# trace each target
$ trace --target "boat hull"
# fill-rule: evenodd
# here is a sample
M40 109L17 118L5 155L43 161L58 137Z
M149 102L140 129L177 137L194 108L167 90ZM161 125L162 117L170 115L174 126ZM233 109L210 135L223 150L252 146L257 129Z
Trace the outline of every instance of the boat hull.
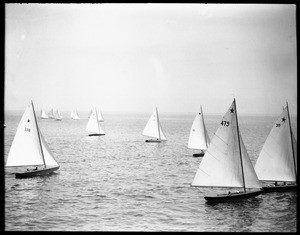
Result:
M101 136L106 134L90 134L87 136Z
M21 178L27 178L39 176L43 176L48 175L59 169L59 166L55 167L49 168L45 168L40 170L35 170L22 173L15 173L15 177L20 179Z
M267 186L263 187L263 193L276 192L282 192L293 191L297 191L297 185L295 184L291 185L287 185L271 186Z
M195 153L194 152L193 157L203 157L204 155L204 153Z
M160 140L145 140L145 142L148 142L159 143L162 141Z
M248 198L253 197L260 195L263 191L264 190L260 190L256 191L251 191L235 193L227 194L223 194L215 196L206 196L204 197L207 201L212 202L232 201L236 201L236 200Z

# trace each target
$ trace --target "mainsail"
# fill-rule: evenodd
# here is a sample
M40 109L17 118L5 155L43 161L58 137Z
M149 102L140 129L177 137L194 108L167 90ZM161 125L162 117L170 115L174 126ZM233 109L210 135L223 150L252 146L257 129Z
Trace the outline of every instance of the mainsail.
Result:
M10 167L19 166L45 165L49 165L58 166L58 164L55 160L41 132L38 128L34 114L33 102L26 109L23 115L19 124L7 158L6 166Z
M160 123L159 123L157 107L156 109L152 114L149 119L142 133L142 135L143 135L159 139L163 140L167 140L166 139L164 132L162 130Z
M59 110L57 109L55 113L55 115L54 115L56 120L61 120L62 118L62 117Z
M189 149L193 149L206 150L207 149L210 142L209 135L208 137L207 131L205 127L203 114L202 110L202 106L201 105L201 110L196 116L194 119L190 132L190 134L188 143L188 147Z
M103 122L104 122L104 120L101 110L99 110L98 112L97 110L98 116L98 121Z
M89 118L89 120L86 127L86 131L89 132L97 134L105 134L105 133L98 122L98 117L96 108L94 108L92 113Z
M265 142L257 160L255 166L255 170L259 179L265 181L296 181L297 171L297 143L293 134L290 127L290 122L288 110L288 105L283 110L280 116L276 121L273 126Z
M261 185L256 175L252 164L238 129L236 113L235 99L232 104L224 116L218 129L214 135L202 160L197 171L191 186L214 187L234 187L253 188L261 188Z
M43 119L48 119L49 118L46 113L45 110L42 109L41 112L41 116L39 116Z

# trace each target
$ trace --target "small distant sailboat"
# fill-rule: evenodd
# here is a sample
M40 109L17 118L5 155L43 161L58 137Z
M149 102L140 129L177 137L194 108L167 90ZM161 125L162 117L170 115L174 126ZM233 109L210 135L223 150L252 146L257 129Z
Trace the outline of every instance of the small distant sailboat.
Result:
M243 188L242 192L237 191L233 193L229 192L225 194L219 194L211 196L203 196L208 201L229 201L252 197L256 196L262 193L262 187L255 172L240 134L238 123L235 98L232 104L224 116L218 129L214 135L208 148L200 164L191 186L200 187L231 188Z
M6 167L33 166L37 167L33 170L26 169L28 170L23 173L15 173L16 178L26 178L30 177L47 175L59 169L59 165L54 158L54 157L38 126L36 119L33 103L31 100L31 103L26 109L24 113L18 126L17 131L11 146L6 163ZM38 166L45 166L42 168L38 170Z
M98 121L100 122L104 122L104 120L101 110L101 108L98 112L97 110L98 116Z
M47 113L48 118L53 119L55 118L54 113L52 108L48 113L48 115Z
M41 112L41 116L40 114L41 119L48 119L49 118L45 111L45 110L42 109Z
M105 135L105 133L101 127L98 120L98 116L96 108L94 108L92 113L89 118L86 128L86 131L92 133L88 135L91 136L96 136Z
M62 120L62 117L60 113L59 109L57 109L54 115L55 116L55 120L60 121Z
M71 115L71 119L78 120L81 118L78 116L77 110L73 111L72 109Z
M202 151L199 153L194 153L193 156L196 157L202 157L207 149L210 142L209 135L208 137L207 131L205 127L203 114L202 107L201 105L201 111L198 113L194 119L190 132L190 134L188 144L188 148L190 149L194 149Z
M144 142L158 142L165 141L167 140L160 124L159 119L157 106L156 109L152 114L149 119L142 133L142 135L155 138L157 139L153 139L147 140Z
M284 191L297 190L297 143L292 131L289 112L288 104L286 101L286 106L283 110L280 116L276 121L271 130L263 146L255 165L255 170L259 179L263 184L264 193L265 192ZM266 184L272 182L272 185Z

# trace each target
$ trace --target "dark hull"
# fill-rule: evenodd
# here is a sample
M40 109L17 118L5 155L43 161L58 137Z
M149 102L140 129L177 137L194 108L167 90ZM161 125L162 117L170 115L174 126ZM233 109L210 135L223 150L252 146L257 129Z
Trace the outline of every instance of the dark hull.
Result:
M145 140L145 142L148 142L159 143L162 141L160 140Z
M193 154L193 157L203 157L204 155L204 153L197 153Z
M263 191L264 190L261 190L257 191L253 191L243 192L237 193L225 194L214 196L206 196L204 197L207 201L212 202L217 202L230 201L234 201L247 198L254 197L262 193Z
M106 134L90 134L87 136L101 136Z
M48 175L52 173L58 169L59 169L59 166L51 168L45 168L40 170L36 170L22 173L15 173L15 177L18 178L27 178L39 176L43 176Z
M263 187L263 191L264 193L275 192L282 192L293 191L297 191L297 185L295 184L293 185L287 185L271 186L267 186Z

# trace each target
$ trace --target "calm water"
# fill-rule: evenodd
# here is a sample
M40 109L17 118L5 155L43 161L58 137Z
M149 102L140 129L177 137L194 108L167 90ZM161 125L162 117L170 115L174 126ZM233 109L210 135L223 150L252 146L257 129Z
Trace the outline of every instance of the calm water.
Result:
M50 176L25 179L16 179L11 168L6 169L5 178L5 230L43 231L165 231L262 232L297 232L297 192L263 194L240 202L208 204L203 197L203 191L190 186L202 158L192 158L193 150L187 149L188 136L195 115L174 115L160 114L160 120L168 140L163 143L144 143L145 138L141 134L151 113L144 115L140 114L124 115L104 115L105 121L100 124L107 135L98 137L88 137L85 128L88 120L86 114L84 119L78 120L64 119L60 121L38 119L38 124L54 155L60 166L58 172ZM273 124L277 117L251 117L239 116L240 130L251 160L254 164L264 142ZM7 156L22 114L17 115L5 114L5 161ZM211 139L219 124L223 115L205 117L206 126ZM292 119L294 133L296 138L297 125L296 119ZM70 115L62 113L66 118Z

